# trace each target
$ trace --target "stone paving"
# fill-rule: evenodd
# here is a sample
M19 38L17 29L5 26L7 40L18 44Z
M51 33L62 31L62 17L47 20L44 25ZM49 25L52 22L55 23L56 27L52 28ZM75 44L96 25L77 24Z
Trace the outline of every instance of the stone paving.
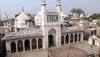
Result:
M92 47L89 43L88 45L88 42L78 42L76 43L68 44L63 46L59 48L54 48L49 50L49 56L52 57L88 57L88 55L93 54L95 54L95 56L98 55L99 51L99 47L93 46Z

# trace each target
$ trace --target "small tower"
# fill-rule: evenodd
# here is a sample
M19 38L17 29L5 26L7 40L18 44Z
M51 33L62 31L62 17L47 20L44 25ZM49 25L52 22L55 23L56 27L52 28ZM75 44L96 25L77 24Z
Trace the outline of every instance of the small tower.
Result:
M45 19L46 15L46 0L41 0L41 14L42 22L42 26L43 28L46 23L45 20L46 22L46 17ZM44 31L44 28L43 29Z
M56 9L59 15L60 15L62 10L61 5L61 0L57 0L56 7Z
M41 12L44 13L45 13L46 9L46 0L41 0Z

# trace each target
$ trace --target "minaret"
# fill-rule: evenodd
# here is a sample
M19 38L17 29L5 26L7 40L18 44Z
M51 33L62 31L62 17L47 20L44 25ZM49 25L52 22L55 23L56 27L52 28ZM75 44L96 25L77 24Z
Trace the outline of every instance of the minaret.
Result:
M42 21L42 26L43 28L46 23L45 20L46 22L46 14L45 16L46 10L46 0L41 0L41 9Z
M46 24L46 18L47 20L46 15L46 0L41 0L41 14L42 22L41 26L43 33L44 38L43 41L43 49L49 48L48 47L48 40L47 27L45 26Z
M56 10L59 16L59 20L60 24L62 21L61 14L62 10L61 5L61 0L56 0Z
M57 12L58 12L60 15L62 10L61 5L61 0L57 0L56 7Z
M46 9L46 0L41 0L41 12L44 13L45 13Z

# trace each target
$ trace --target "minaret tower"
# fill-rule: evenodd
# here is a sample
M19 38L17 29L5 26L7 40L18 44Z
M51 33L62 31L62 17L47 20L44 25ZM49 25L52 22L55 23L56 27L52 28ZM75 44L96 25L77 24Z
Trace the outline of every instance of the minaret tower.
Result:
M57 0L56 5L56 9L60 16L62 10L61 5L61 0Z
M47 23L45 22L46 20L45 15L46 17L45 13L46 15L46 0L41 0L41 10L42 22L42 26L43 26Z
M61 15L62 13L61 1L62 0L56 0L56 10L59 16L59 22L62 23L62 19L63 20Z
M41 17L42 21L41 26L43 33L44 38L43 39L43 49L49 48L48 47L48 38L47 40L48 37L46 24L47 23L46 20L47 19L46 16L46 0L41 0Z
M44 13L45 13L46 9L46 0L41 0L41 12Z

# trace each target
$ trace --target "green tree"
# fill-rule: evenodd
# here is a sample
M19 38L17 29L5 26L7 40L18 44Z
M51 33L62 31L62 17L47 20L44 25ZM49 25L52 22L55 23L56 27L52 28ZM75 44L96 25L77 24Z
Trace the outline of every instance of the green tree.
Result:
M90 16L90 18L95 19L100 19L100 14L94 13L94 14Z
M84 16L85 12L80 8L73 8L71 11L71 13L75 14L75 13L79 15L80 17L80 14L83 14Z

